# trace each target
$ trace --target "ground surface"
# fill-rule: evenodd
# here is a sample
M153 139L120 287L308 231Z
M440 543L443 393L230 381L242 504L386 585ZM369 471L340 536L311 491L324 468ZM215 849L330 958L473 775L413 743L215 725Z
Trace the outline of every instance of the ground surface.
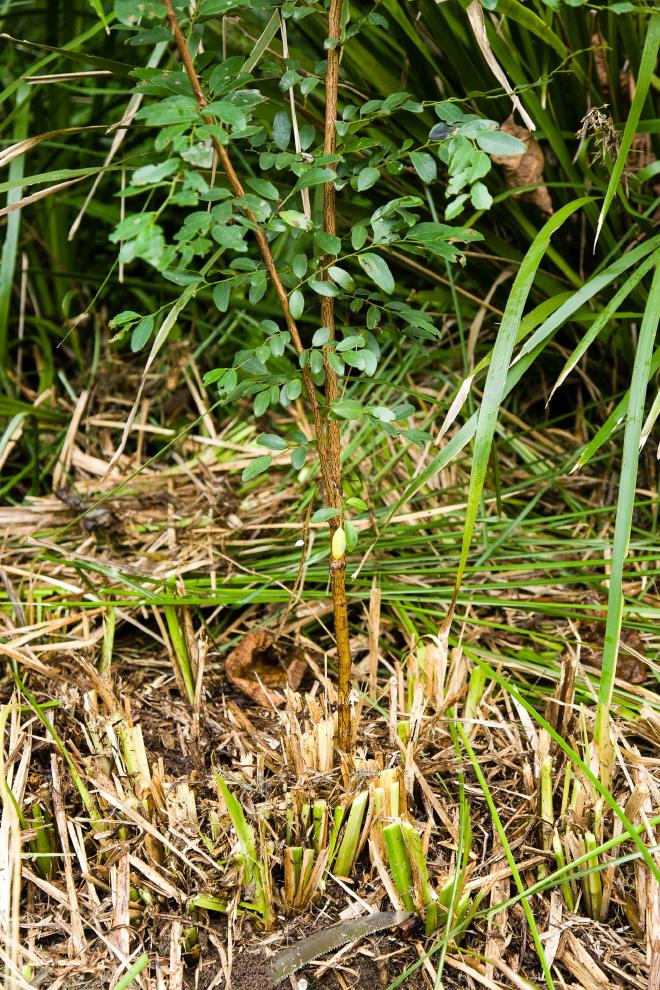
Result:
M5 737L4 773L16 799L3 804L0 876L7 967L17 986L109 988L146 952L149 958L134 984L146 988L225 987L249 990L265 985L276 952L341 920L399 907L386 871L366 843L349 878L337 882L331 875L307 909L287 912L282 865L283 846L301 837L293 811L320 797L336 808L375 784L384 768L395 768L410 819L424 836L431 882L440 886L452 873L460 847L460 774L472 826L465 889L477 912L444 958L444 987L530 987L544 980L521 900L508 904L517 887L474 763L482 772L525 890L556 865L543 846L538 803L539 730L518 702L493 680L486 683L465 724L476 761L451 741L452 710L464 714L473 663L457 639L449 638L441 702L405 702L414 638L398 624L396 595L356 597L352 610L357 685L371 697L356 704L356 756L329 769L301 741L333 707L332 649L322 583L324 560L292 597L300 566L295 557L265 582L260 557L274 546L290 547L291 492L262 487L241 493L235 483L236 447L230 430L179 443L174 456L151 465L135 444L109 477L103 477L118 425L99 398L80 431L67 438L55 494L1 509L4 650L14 677L3 682ZM528 899L557 988L651 987L660 930L655 883L637 860L603 874L610 905L602 921L587 918L582 881L574 882L575 910L569 910L557 885ZM483 629L463 625L466 642L519 684L578 750L592 726L592 676L598 674L601 604L585 586L585 619L571 623L555 611L516 614L512 594L481 609ZM645 716L620 721L614 795L636 824L646 825L658 811L657 753L660 729L649 677L657 638L644 627L628 629L618 698ZM390 987L409 967L409 987L433 986L439 950L418 922L337 946L295 973L309 987ZM240 908L255 892L241 885L235 832L218 788L218 772L237 798L267 854L273 909L271 931L263 932L254 915ZM556 822L577 835L594 826L590 802L560 813L566 759L553 745ZM193 704L185 697L172 622L186 643L196 680ZM259 658L257 682L244 636L264 628L277 643ZM413 720L412 740L404 745L391 723L403 708ZM545 575L539 600L556 604L566 592ZM542 675L533 651L554 650L555 662ZM284 705L255 704L262 689L277 691ZM299 690L286 692L287 669L292 665ZM606 815L603 838L618 834L614 820ZM370 656L378 659L378 678L369 684ZM423 596L433 585L419 577L413 583ZM556 689L562 698L553 711L546 698ZM207 909L209 896L229 913Z

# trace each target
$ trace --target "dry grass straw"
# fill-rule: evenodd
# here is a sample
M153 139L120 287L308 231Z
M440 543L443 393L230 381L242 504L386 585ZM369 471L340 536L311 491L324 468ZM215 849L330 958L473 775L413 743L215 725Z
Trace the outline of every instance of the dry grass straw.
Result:
M440 886L455 868L459 839L458 769L465 773L473 836L465 891L482 901L459 945L450 944L442 979L445 986L526 987L540 978L519 903L506 902L514 890L509 866L468 763L454 749L449 730L452 718L467 715L466 730L491 790L518 868L528 887L556 867L538 812L539 773L545 756L554 755L554 826L567 827L559 818L563 767L548 738L499 686L475 681L471 657L482 651L492 661L506 643L507 668L524 683L530 668L515 652L524 647L531 622L510 607L507 630L480 633L467 614L460 640L402 631L382 581L367 591L364 629L355 628L358 685L355 762L336 767L331 643L323 628L324 606L303 572L297 598L280 622L282 635L297 638L309 665L300 695L289 691L284 709L255 709L232 691L224 676L223 653L236 637L270 620L270 609L250 602L251 587L264 586L263 573L252 566L257 556L286 546L295 523L281 522L300 493L284 486L236 496L230 476L256 452L237 424L190 433L173 455L151 464L139 439L101 483L125 409L113 396L83 413L83 397L71 406L72 420L55 471L64 492L0 509L3 584L2 649L18 679L5 682L3 725L3 801L0 825L0 924L6 986L111 987L147 952L148 961L133 983L145 989L225 986L232 965L249 946L268 953L337 919L402 906L384 856L381 825L399 815L419 830L433 884ZM657 883L639 860L602 871L602 909L596 921L585 918L585 887L574 879L575 912L568 909L559 886L533 896L533 909L557 978L583 990L613 985L653 987L658 975L660 936ZM636 723L619 722L615 797L653 847L660 796L657 773L658 715L649 703ZM276 930L260 935L228 810L216 786L216 768L241 807L268 865ZM546 718L577 747L592 710L574 695L591 659L585 648L579 656L568 651ZM363 947L365 965L380 967L388 980L423 959L413 981L435 981L437 957L425 958L433 943L380 936ZM358 794L369 794L347 878L334 876L328 845L334 808L349 810ZM442 481L459 488L397 515L400 526L425 527L460 512L464 468L458 462ZM178 677L163 601L172 601L196 679L192 706ZM311 970L330 987L356 979L361 955L341 949L331 962L313 962ZM91 820L48 725L56 732L99 811ZM168 436L145 411L133 427L134 438ZM567 829L579 838L591 823L585 794ZM408 468L396 464L385 500L394 505ZM575 479L575 492L600 500L600 480ZM312 824L314 802L323 802L325 821L316 847ZM549 580L535 592L559 602L569 593ZM284 601L299 573L297 565L286 580L272 583ZM399 574L423 594L431 585L424 574ZM527 437L528 449L541 453L552 440ZM620 826L607 820L602 838L620 836ZM627 684L630 694L652 701L645 687ZM567 626L549 616L544 633ZM392 807L390 786L395 779L401 801ZM503 463L515 482L519 465ZM186 588L191 605L175 604ZM39 709L19 689L24 684ZM499 571L500 589L510 576Z

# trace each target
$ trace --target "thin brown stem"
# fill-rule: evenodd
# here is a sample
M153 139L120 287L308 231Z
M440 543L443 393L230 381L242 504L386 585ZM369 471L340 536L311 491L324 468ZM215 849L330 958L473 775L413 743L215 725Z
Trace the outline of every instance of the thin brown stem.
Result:
M345 555L331 562L331 582L338 661L338 748L347 754L351 748L350 689L352 661L351 657L345 579ZM337 114L342 0L331 0L328 16L328 37L334 44L328 49L325 101L324 155L333 155L336 150L336 122ZM343 497L340 429L338 421L329 418L327 422L326 446L331 486L327 493L328 502L333 507L341 510ZM325 392L328 409L340 397L337 376L328 359L335 337L334 298L322 296L321 301L321 323L330 329L329 345L324 351ZM323 192L323 223L325 232L334 235L336 231L336 200L333 182L326 182ZM321 278L329 278L327 270L334 260L333 256L325 256L322 261ZM344 523L341 512L330 521L331 535Z
M345 558L331 560L330 572L338 658L338 744L342 751L349 752L351 748L351 729L349 699L351 671L351 660L345 580ZM322 413L309 368L303 368L301 374L307 393L313 418L322 479L328 505L341 510L343 494L341 471L341 449L339 424ZM340 52L339 46L342 0L331 0L328 21L328 34L337 43L328 53L328 67L326 83L326 110L324 148L325 153L333 154L336 146L335 129ZM300 356L304 349L296 322L290 312L288 298L277 269L265 234L251 210L244 208L244 213L253 225L252 229L268 274L277 295L296 354ZM170 0L163 0L173 37L199 107L203 112L208 102L202 88L185 38ZM213 134L211 138L218 160L236 197L244 196L244 190L227 150ZM335 191L331 182L324 186L324 231L334 234L336 229ZM325 395L328 410L339 395L337 377L325 356ZM332 341L335 333L333 300L324 296L321 301L322 324L330 328ZM343 523L341 513L330 521L331 537ZM322 262L322 277L327 278L327 268L333 259L327 255ZM202 114L206 123L215 123L210 115Z
M287 294L279 275L265 234L259 225L253 213L248 208L244 208L244 213L254 225L253 232L272 285L275 290L296 353L299 357L304 349L297 325L290 312ZM204 110L208 102L202 88L185 38L182 32L170 0L163 0L169 24L180 56L199 107ZM315 389L309 369L304 368L301 374L307 393L313 417L322 476L326 490L331 487L329 467L326 452L324 424ZM236 197L244 196L244 188L234 168L227 149L220 143L216 136L212 135L211 140L221 166ZM204 115L205 122L211 124L216 123L212 117Z

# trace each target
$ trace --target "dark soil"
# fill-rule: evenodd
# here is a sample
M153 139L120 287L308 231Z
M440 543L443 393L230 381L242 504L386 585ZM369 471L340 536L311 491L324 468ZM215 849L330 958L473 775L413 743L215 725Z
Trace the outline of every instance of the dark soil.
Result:
M405 948L392 954L394 946L391 938L386 936L368 940L369 948L362 950L350 949L342 958L338 966L324 970L322 960L318 960L312 965L304 967L294 975L294 979L306 981L308 990L334 990L341 987L358 987L362 990L385 990L389 983L414 961L414 953ZM243 949L234 960L232 970L232 990L262 990L272 985L270 959L262 949L253 950ZM411 990L417 990L424 985L421 978L416 971L405 984ZM277 986L286 987L289 980L283 980Z
M242 950L233 961L232 970L232 985L235 990L260 990L272 986L270 959L262 949L256 951Z

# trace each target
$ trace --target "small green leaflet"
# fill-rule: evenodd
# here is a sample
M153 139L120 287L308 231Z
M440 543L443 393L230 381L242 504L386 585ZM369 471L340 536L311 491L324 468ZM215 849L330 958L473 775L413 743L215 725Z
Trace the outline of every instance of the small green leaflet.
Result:
M301 395L302 391L302 384L299 378L295 378L286 383L285 389L286 395L290 401L293 401Z
M384 292L391 295L394 291L395 287L395 282L391 272L386 262L379 255L368 252L358 256L358 261L365 272L380 289Z
M435 180L437 176L437 167L435 159L429 153L419 152L412 152L410 155L411 162L419 178L426 184L428 184Z
M482 150L491 155L502 156L518 156L524 154L526 150L525 143L511 135L499 130L488 130L479 132L476 138L477 144Z
M262 446L272 450L284 450L287 446L286 441L280 436L273 434L261 434L257 439L257 443Z
M324 361L323 356L320 350L316 349L311 351L309 354L309 363L311 370L314 375L318 375L323 371L324 365ZM308 353L307 351L302 353Z
M307 271L307 259L305 253L298 253L292 260L292 269L297 278L302 279Z
M474 241L482 239L482 235L473 230L434 222L423 222L416 225L408 234L406 240L420 244L426 249L451 261L461 259L461 251L454 246L454 242ZM464 201L467 197L467 193L458 198L454 202ZM486 193L489 191L484 187Z
M270 389L265 389L257 394L254 400L254 412L257 417L261 416L265 413L269 406L271 401Z
M439 240L465 242L483 239L483 235L469 228L458 227L436 222L423 222L415 225L409 233L407 239L430 246L433 242Z
M339 515L341 510L337 508L325 507L317 510L313 513L311 521L316 523L321 522L325 522Z
M341 239L335 235L322 231L316 231L314 237L320 248L327 254L336 255L341 251Z
M364 411L361 403L355 400L345 399L333 403L331 413L336 417L348 419L358 419L362 417Z
M344 528L346 536L346 544L347 550L351 551L354 550L358 543L359 535L357 528L351 520L345 520L344 524Z
M295 189L303 189L330 182L336 178L336 173L330 169L319 167L312 167L302 173L296 184Z
M358 191L364 191L372 187L377 182L380 177L380 173L378 169L374 167L364 167L358 175L356 185Z
M382 422L394 422L397 418L396 412L388 407L380 406L373 406L367 408L368 413L375 418L380 420Z
M309 230L313 227L313 222L304 215L304 214L294 210L282 210L279 214L281 220L282 220L288 225L298 229Z
M339 377L343 376L345 372L345 366L340 356L333 350L329 350L327 353L327 360L330 366Z
M142 318L132 331L131 342L131 350L135 353L142 349L148 341L153 331L154 325L154 319L153 315L149 315Z
M329 297L335 297L339 295L339 289L332 281L310 278L308 283L310 288L319 295Z
M220 312L223 313L227 312L230 295L230 283L228 279L215 285L212 292L212 298L215 305Z
M131 184L134 186L143 186L157 183L161 181L176 172L179 166L179 162L175 159L169 159L158 164L146 165L138 169L131 175Z
M304 311L304 298L303 294L299 289L295 289L290 295L289 300L289 310L294 320L298 320L302 315Z
M283 111L276 113L273 122L273 141L280 150L286 149L289 144L291 137L291 125L288 114Z
M242 481L246 482L251 480L268 469L272 462L272 457L268 455L264 455L256 458L242 471Z
M136 119L145 120L150 126L165 126L175 124L191 124L197 120L199 109L195 100L191 97L180 95L175 95L162 100L155 104L142 107L136 115Z
M343 269L337 266L330 266L328 269L328 273L332 279L346 291L351 292L355 289L355 283L351 275Z
M411 429L407 430L401 430L400 433L421 449L424 449L425 445L432 442L433 436L426 431L418 429Z
M248 178L245 183L256 193L260 196L272 200L277 200L279 197L279 192L276 186L267 180L256 178Z
M110 324L111 329L115 329L128 323L132 323L140 319L140 314L135 311L130 310L126 310L111 319Z
M471 202L475 209L483 210L487 210L492 206L493 198L484 183L477 182L471 187L470 196Z
M203 113L216 116L224 123L242 129L246 127L247 123L247 118L241 109L225 99L219 101L215 101L207 105Z
M336 347L337 351L344 351L352 348L364 346L364 338L360 335L350 335L337 343Z
M367 228L361 224L357 224L352 228L351 235L351 241L353 249L357 251L365 244L368 234Z

